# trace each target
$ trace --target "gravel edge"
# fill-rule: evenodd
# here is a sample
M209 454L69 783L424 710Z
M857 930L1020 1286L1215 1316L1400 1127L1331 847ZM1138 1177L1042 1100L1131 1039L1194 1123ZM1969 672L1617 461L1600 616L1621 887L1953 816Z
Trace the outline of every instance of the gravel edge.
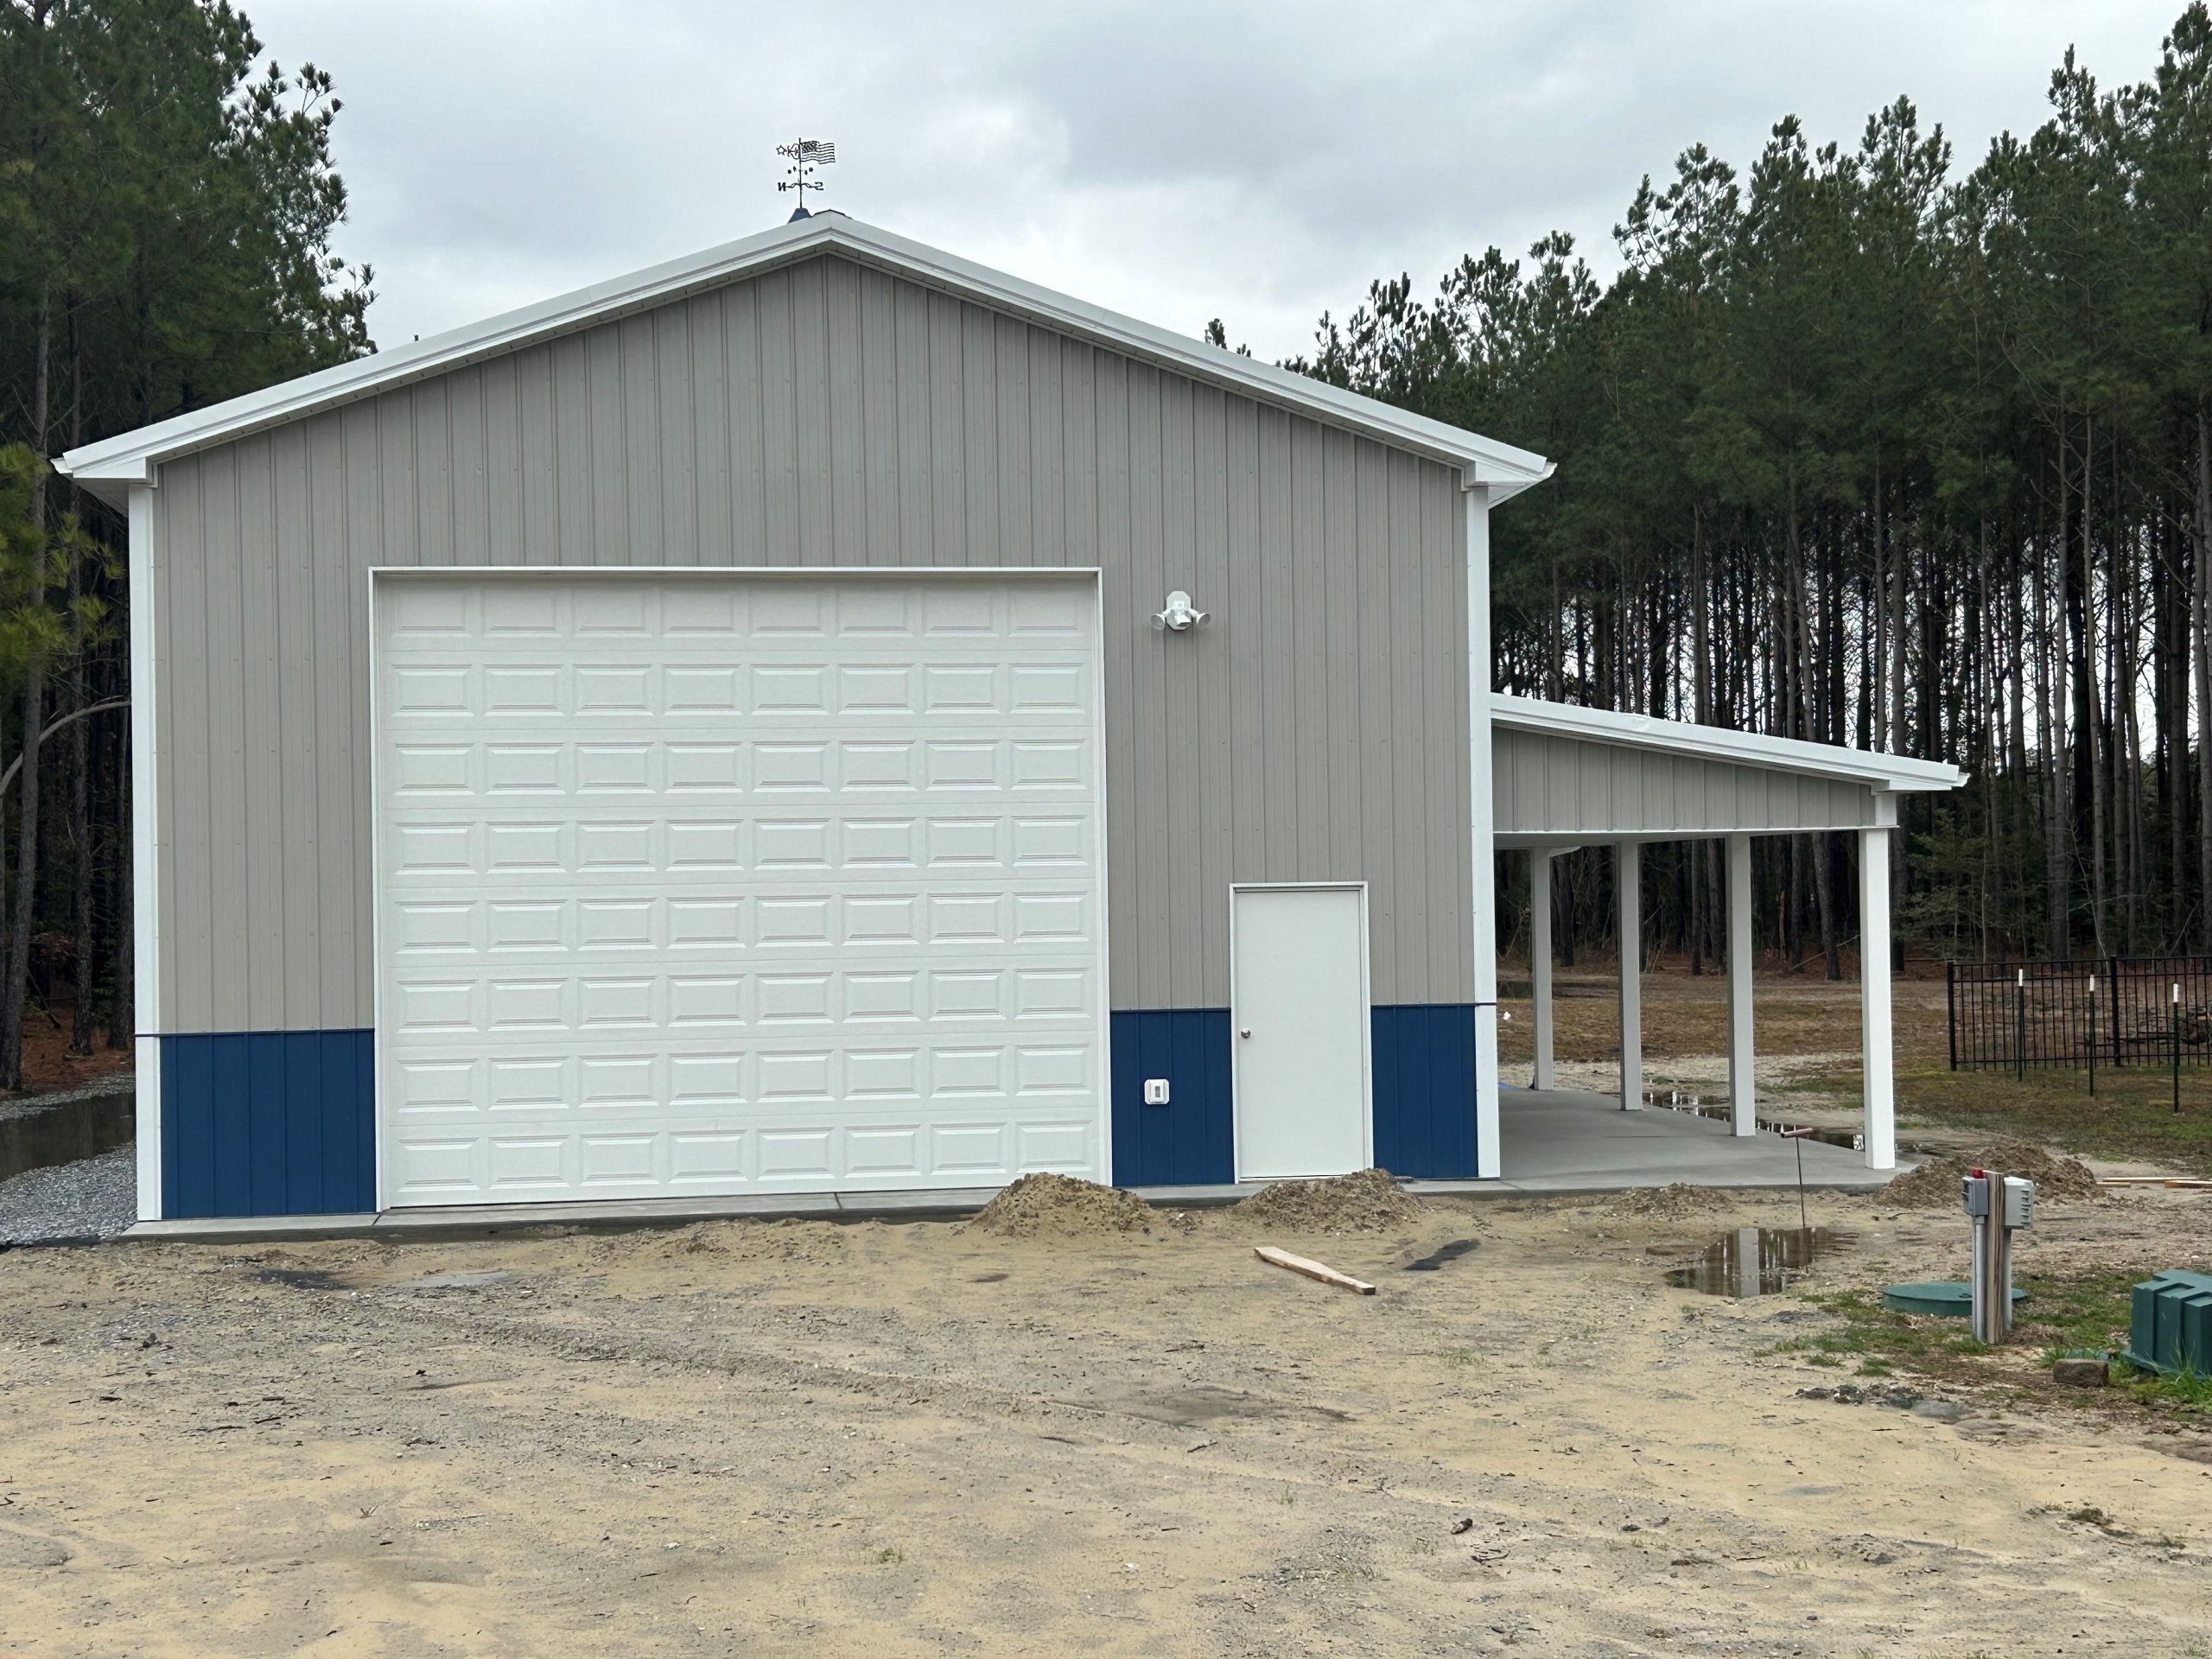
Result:
M0 1248L79 1240L93 1241L115 1236L137 1219L137 1157L134 1141L77 1162L26 1171L0 1184Z

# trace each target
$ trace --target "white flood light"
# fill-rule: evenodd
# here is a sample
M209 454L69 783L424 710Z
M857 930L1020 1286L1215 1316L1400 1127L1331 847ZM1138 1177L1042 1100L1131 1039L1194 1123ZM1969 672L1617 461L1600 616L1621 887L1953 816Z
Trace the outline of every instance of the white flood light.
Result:
M1181 590L1174 590L1168 594L1164 609L1152 617L1155 629L1180 632L1197 626L1205 626L1210 620L1210 613L1194 609L1190 594Z

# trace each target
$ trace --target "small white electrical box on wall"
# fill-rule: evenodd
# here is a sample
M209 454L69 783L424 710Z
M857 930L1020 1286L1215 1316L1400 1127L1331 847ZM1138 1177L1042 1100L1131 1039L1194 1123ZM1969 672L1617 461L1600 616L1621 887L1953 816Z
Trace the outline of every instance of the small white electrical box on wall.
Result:
M1164 1106L1170 1103L1169 1081L1165 1078L1147 1078L1144 1084L1144 1103L1148 1106Z

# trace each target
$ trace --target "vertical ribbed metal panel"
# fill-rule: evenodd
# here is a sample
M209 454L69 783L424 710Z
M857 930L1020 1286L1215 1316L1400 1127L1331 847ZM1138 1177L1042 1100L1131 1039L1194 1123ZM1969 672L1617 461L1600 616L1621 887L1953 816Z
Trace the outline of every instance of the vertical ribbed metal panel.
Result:
M1524 730L1500 729L1494 739L1494 785L1497 834L1698 836L1734 831L1772 832L1863 827L1875 823L1872 791L1856 782Z
M1098 566L1103 570L1113 1000L1121 1009L1226 1006L1229 882L1364 880L1371 885L1376 1001L1456 1004L1472 995L1467 896L1464 583L1455 472L849 262L821 257L167 464L154 495L161 664L162 1003L147 1017L159 1031L359 1028L372 1022L367 571L374 565ZM1216 617L1206 630L1166 637L1147 619L1178 586Z

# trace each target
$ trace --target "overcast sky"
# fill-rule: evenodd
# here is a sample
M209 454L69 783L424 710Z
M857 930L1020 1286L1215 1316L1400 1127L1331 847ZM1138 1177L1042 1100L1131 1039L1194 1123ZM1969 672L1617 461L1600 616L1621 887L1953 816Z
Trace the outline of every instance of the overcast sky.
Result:
M2070 42L2105 83L2145 78L2182 0L1468 0L1370 6L1164 0L773 4L688 0L242 0L270 54L288 67L309 59L334 74L344 105L334 142L353 205L340 251L377 269L372 330L386 345L430 334L781 222L774 143L804 135L837 143L824 203L918 240L1192 334L1216 315L1264 358L1303 350L1323 309L1348 313L1375 276L1409 271L1424 291L1463 254L1495 243L1516 254L1552 227L1568 229L1601 270L1612 267L1611 229L1643 174L1664 175L1684 146L1701 140L1741 166L1784 112L1802 115L1815 138L1854 142L1868 111L1904 92L1971 166L1996 133L2040 124L2049 75Z

